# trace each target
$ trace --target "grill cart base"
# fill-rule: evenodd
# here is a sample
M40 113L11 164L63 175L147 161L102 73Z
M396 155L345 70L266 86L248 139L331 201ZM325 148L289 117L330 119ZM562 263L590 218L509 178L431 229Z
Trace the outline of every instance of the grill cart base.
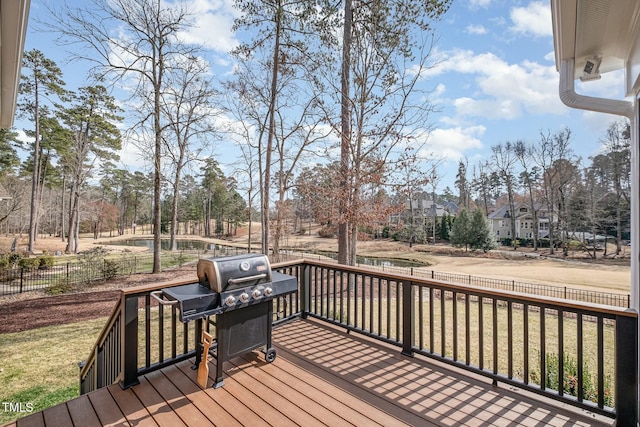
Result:
M272 329L273 303L269 302L249 306L241 310L234 310L217 315L215 321L217 342L215 355L216 359L216 375L213 387L218 388L224 386L223 375L223 366L224 362L236 356L264 346L265 359L269 364L276 359L276 351L272 346Z

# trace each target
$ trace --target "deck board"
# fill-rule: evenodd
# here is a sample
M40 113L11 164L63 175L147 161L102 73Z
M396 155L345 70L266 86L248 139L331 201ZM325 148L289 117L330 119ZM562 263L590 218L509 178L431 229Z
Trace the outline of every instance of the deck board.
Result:
M113 400L115 404L122 412L129 423L134 426L139 427L157 427L158 425L139 399L131 389L123 390L117 385L106 388Z
M67 402L67 406L74 425L86 427L100 427L101 425L100 421L87 395L83 395Z
M127 420L118 406L107 389L106 387L98 390L94 393L88 394L88 397L99 420L101 425L111 425L128 426L132 425Z
M590 414L505 386L492 387L490 380L420 357L410 358L400 355L399 348L356 334L348 334L341 328L314 320L297 320L274 329L274 345L279 353L277 359L269 365L259 351L251 352L226 362L224 368L224 386L216 390L211 387L215 374L215 358L209 360L209 387L203 391L197 384L197 371L191 369L193 359L141 376L139 385L123 390L116 384L18 420L17 427L114 425L157 426L279 426L403 426L408 425L431 426L609 426L612 420Z

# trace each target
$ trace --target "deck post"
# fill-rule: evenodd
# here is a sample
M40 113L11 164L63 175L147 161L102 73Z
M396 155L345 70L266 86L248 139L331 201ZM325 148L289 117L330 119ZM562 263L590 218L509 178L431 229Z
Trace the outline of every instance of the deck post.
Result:
M617 316L616 321L615 341L616 349L615 386L615 401L616 423L616 427L636 426L638 421L638 340L637 335L638 321L637 317Z
M415 297L415 288L410 280L398 283L402 285L402 350L401 354L412 358L414 354L412 348L414 343L415 309L414 305Z
M303 319L307 318L310 308L310 292L311 272L311 268L309 264L305 263L303 265L302 283L300 283L300 298L302 306L301 309L301 315Z
M135 385L139 384L138 375L138 368L137 364L138 360L138 298L135 294L134 296L124 296L123 299L124 300L122 310L124 311L122 356L121 354L122 366L122 380L120 384L123 389L129 388Z

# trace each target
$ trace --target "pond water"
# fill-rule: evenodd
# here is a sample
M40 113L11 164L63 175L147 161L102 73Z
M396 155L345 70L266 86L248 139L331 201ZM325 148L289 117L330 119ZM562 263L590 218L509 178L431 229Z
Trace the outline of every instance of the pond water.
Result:
M212 250L215 245L210 243L199 240L194 240L191 239L187 240L176 240L177 250ZM109 245L119 245L126 246L145 247L150 251L152 250L154 244L153 239L141 239L136 238L132 239L128 239L109 242ZM170 239L161 239L161 250L170 250Z
M242 249L234 247L221 245L193 239L180 239L176 240L177 250L186 250L211 251L213 256L221 256L242 253ZM396 259L357 256L357 263L360 265L368 265L380 267L424 267L422 263ZM153 239L146 239L134 238L132 239L127 239L110 242L109 245L120 245L125 246L146 247L150 252L153 248ZM312 253L325 256L333 259L337 259L337 254L333 252L323 251L312 251ZM170 239L161 239L161 250L169 250Z

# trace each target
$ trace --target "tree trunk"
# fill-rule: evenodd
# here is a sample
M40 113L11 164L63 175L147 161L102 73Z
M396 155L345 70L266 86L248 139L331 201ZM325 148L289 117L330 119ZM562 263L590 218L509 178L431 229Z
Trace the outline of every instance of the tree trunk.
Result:
M36 78L34 90L35 98L35 112L34 117L35 125L34 148L33 168L32 177L32 188L30 210L29 233L28 251L34 254L36 235L37 231L38 201L39 166L40 162L39 156L40 148L40 126L39 109L38 86L38 81Z
M344 11L343 44L341 78L341 142L339 195L338 218L338 262L341 264L349 264L349 238L348 234L349 230L348 216L349 212L348 200L350 191L349 186L349 155L351 139L351 123L350 82L352 27L353 13L351 0L345 0Z
M275 109L279 68L280 50L281 22L281 16L282 12L279 7L276 19L276 29L274 45L270 101L269 108L269 127L265 157L264 175L262 193L262 253L269 255L270 223L269 213L270 201L269 193L270 189L270 179L273 144L276 123L275 118Z

